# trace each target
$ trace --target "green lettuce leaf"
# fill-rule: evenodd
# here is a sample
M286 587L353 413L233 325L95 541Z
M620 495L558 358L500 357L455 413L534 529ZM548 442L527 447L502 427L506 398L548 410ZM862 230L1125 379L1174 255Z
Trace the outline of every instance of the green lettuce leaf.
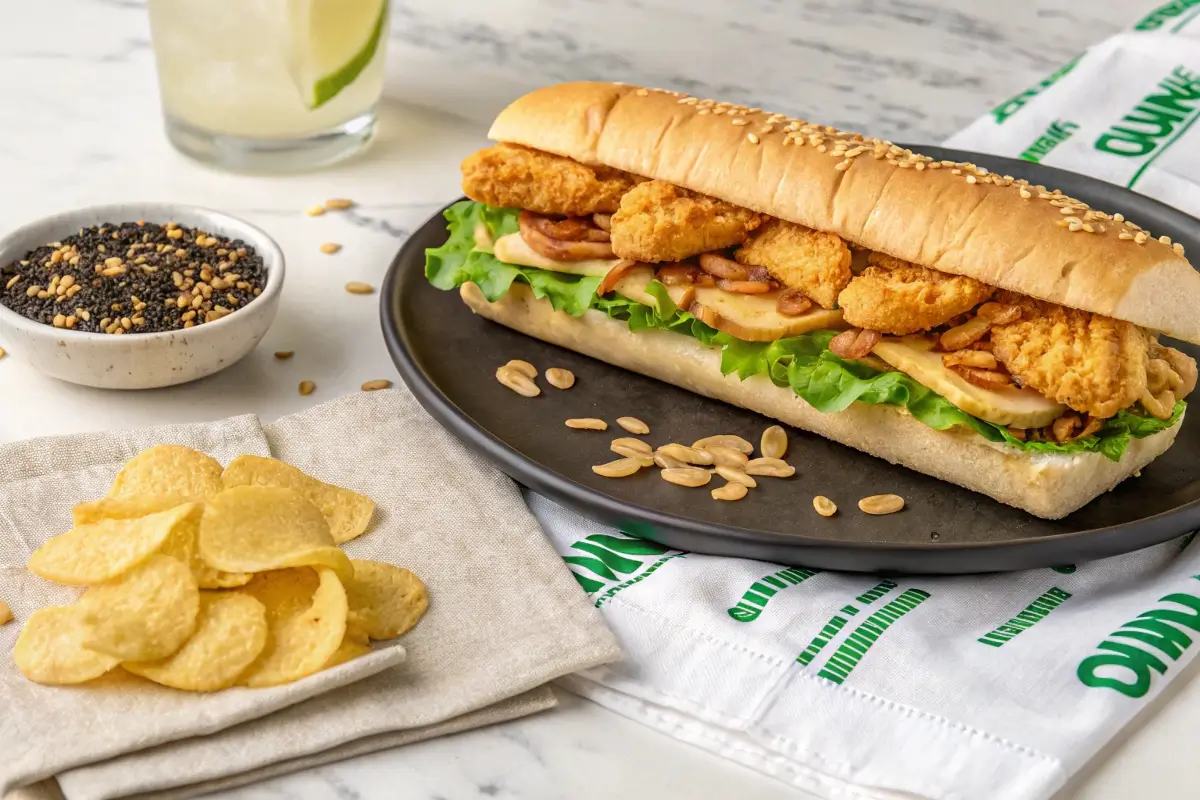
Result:
M478 223L486 226L493 240L518 230L518 209L499 209L470 201L460 201L444 211L451 235L442 247L426 249L426 277L437 288L447 290L456 288L467 282L475 282L489 302L494 302L506 294L514 280L520 280L530 285L535 297L548 299L554 308L579 317L590 307L602 278L593 276L579 276L508 264L500 261L488 250L476 247L474 233Z
M546 297L556 309L578 317L591 307L627 324L632 331L664 330L690 336L707 345L721 348L721 368L724 375L736 374L742 379L764 374L777 385L789 388L822 413L836 413L856 402L904 407L917 420L940 431L962 424L987 439L1029 451L1053 453L1100 452L1112 461L1119 461L1133 439L1147 437L1176 425L1187 404L1180 400L1170 419L1161 420L1127 409L1108 420L1096 434L1066 443L1021 441L1010 434L1007 429L972 416L900 371L880 371L863 362L841 359L827 349L837 331L822 330L773 342L746 342L714 329L676 306L661 283L651 281L646 291L656 300L653 307L616 295L596 296L602 278L580 276L502 263L488 249L477 248L473 234L478 223L486 226L493 239L518 230L518 209L497 209L473 201L461 201L445 211L451 235L444 246L427 250L426 276L434 286L447 291L469 281L475 282L490 302L503 297L515 279L529 284L536 297Z
M594 298L592 308L602 311L612 318L626 321L630 329L635 332L650 329L666 330L690 336L709 346L721 346L738 341L732 337L709 326L690 314L678 308L668 294L665 286L657 281L651 281L645 291L656 299L656 307L645 305L616 294Z
M1025 450L1053 453L1099 452L1114 461L1119 461L1132 439L1144 438L1176 425L1187 406L1179 400L1170 419L1161 420L1126 409L1107 421L1096 434L1069 442L1024 442L1011 435L1005 427L990 423L968 414L905 374L897 371L881 372L862 362L841 359L826 348L837 331L817 331L805 335L768 343L756 343L734 340L722 349L722 370L725 375L736 373L743 379L756 374L767 374L776 385L787 386L820 411L830 413L841 411L854 402L903 406L911 415L930 427L943 431L955 425L965 425L990 441L1006 443Z

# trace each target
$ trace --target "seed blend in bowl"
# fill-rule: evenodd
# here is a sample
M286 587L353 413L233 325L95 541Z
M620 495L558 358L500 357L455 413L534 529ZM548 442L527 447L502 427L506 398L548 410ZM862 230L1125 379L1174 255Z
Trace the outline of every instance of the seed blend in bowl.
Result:
M56 327L106 334L151 333L190 328L225 317L258 297L265 286L266 272L261 256L240 239L230 239L170 222L161 225L141 221L88 227L65 239L36 248L14 263L0 266L0 305L35 321Z

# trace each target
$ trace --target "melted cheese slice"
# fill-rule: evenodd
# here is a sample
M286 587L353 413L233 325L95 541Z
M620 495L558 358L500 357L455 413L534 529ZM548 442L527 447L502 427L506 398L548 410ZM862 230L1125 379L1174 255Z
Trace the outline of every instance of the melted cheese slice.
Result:
M801 316L788 316L779 314L775 307L779 292L757 295L737 294L713 287L696 287L680 285L668 285L665 290L677 306L696 316L710 326L726 332L745 341L772 341L816 330L844 328L845 324L840 311L817 308ZM613 288L624 297L652 307L657 305L656 299L645 290L654 277L654 269L647 265L640 265L628 271Z
M1066 407L1050 400L1032 390L1013 387L1000 390L990 390L974 385L943 365L940 353L932 352L933 342L922 337L915 336L879 341L872 351L889 364L943 397L956 407L976 417L995 424L1023 428L1039 428L1048 425L1067 411Z
M475 227L473 233L473 237L476 248L487 252L492 252L494 243L493 238L486 224L482 222L478 222Z
M551 259L536 252L526 243L519 233L511 233L500 238L493 244L493 252L497 259L505 263L579 275L604 277L608 271L621 262L621 259L593 259L578 261L562 261Z
M836 309L828 310L817 307L800 316L790 316L779 313L775 308L780 292L757 294L740 294L713 287L701 287L696 290L694 301L688 310L707 324L742 340L755 342L774 341L816 330L845 328L842 312Z
M732 293L719 288L672 285L666 287L668 294L677 306L693 314L709 325L746 341L772 341L816 330L845 328L841 310L825 310L817 307L802 316L784 316L775 309L779 292L757 295ZM622 259L596 259L581 261L562 261L551 259L534 251L517 232L503 236L494 242L493 253L501 262L579 275L603 276L620 263ZM654 277L654 269L648 265L639 265L623 275L612 288L624 297L647 306L657 307L657 300L645 290Z
M642 264L631 269L617 281L613 288L619 294L635 302L652 307L657 308L658 302L656 298L647 292L648 285L654 280L655 274L653 267ZM665 286L668 295L676 305L685 309L695 295L694 287L677 285Z

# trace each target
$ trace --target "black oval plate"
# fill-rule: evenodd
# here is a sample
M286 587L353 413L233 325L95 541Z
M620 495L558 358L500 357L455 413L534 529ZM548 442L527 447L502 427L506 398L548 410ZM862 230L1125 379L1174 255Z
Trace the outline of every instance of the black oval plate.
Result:
M1136 550L1200 528L1200 420L1187 418L1174 446L1141 473L1062 521L1044 521L978 494L883 461L806 432L792 430L788 458L798 475L786 480L763 478L746 499L732 504L711 500L708 489L687 489L664 482L653 468L626 479L603 479L589 467L616 458L607 445L623 432L612 423L617 416L638 416L652 427L651 442L688 441L716 433L736 433L755 443L771 420L542 342L474 316L454 292L437 291L424 278L424 249L443 244L447 235L440 213L418 230L399 252L384 283L381 318L387 345L403 379L424 407L444 426L516 480L587 517L682 550L838 570L919 573L975 573L1064 565ZM918 150L935 158L970 162L1061 190L1090 204L1128 217L1200 254L1200 221L1155 201L1095 179L1023 161L923 146ZM527 359L541 369L563 366L578 375L576 387L564 392L545 386L541 397L524 400L494 380L494 369L513 358ZM892 492L907 498L904 512L873 518L857 511L859 497ZM562 422L571 417L601 417L611 422L607 433L568 430ZM810 502L817 493L833 498L841 510L833 519L816 516ZM1173 343L1196 358L1200 348ZM469 502L469 498L445 498L441 502Z

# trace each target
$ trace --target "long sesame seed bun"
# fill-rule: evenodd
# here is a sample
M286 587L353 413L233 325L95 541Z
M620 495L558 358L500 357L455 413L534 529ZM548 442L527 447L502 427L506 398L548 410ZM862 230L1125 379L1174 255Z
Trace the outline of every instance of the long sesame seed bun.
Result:
M678 93L615 84L578 82L545 87L521 97L497 116L489 137L668 182L795 223L839 235L848 241L941 271L970 276L988 284L1055 303L1116 318L1200 345L1200 274L1172 248L1111 217L968 164L944 164L882 142L758 110L690 98ZM1075 217L1074 232L1060 223Z
M535 298L527 284L515 283L496 303L489 303L475 284L465 283L459 293L474 313L523 333L604 361L765 415L895 463L970 489L1043 518L1058 519L1078 509L1146 466L1172 445L1181 425L1132 442L1119 463L1099 453L1052 454L1026 452L990 442L968 430L937 431L891 406L856 404L831 415L816 410L787 387L778 387L763 375L741 380L735 375L721 375L719 352L688 336L653 330L631 332L626 323L591 309L578 318L554 310L548 300Z

